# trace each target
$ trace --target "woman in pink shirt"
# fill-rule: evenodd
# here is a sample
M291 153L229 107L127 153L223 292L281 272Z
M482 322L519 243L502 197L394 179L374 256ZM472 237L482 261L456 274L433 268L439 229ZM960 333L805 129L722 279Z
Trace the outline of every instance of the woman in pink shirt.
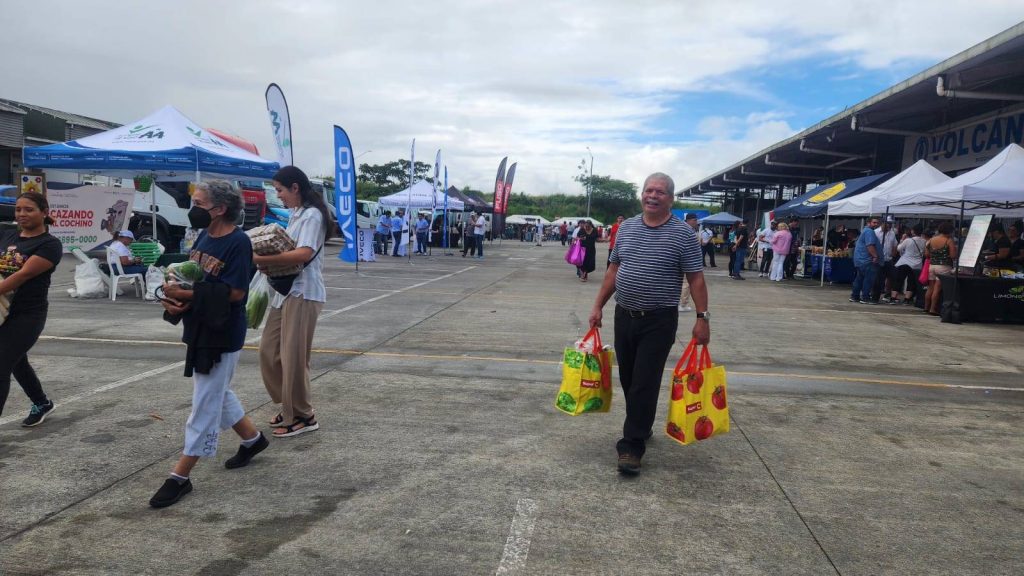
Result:
M773 253L772 265L769 278L774 281L781 282L784 277L783 267L786 257L789 253L792 240L792 236L788 229L788 225L783 222L779 222L777 226L777 231L771 241L771 245Z

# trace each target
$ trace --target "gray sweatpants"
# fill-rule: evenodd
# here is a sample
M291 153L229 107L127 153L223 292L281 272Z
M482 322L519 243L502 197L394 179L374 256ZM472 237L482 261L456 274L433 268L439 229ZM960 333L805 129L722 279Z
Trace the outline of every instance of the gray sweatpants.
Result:
M209 457L216 454L220 432L230 428L245 416L245 412L238 398L229 387L240 356L241 351L221 354L221 359L208 374L193 373L193 388L192 410L185 427L185 441L183 453L187 456Z

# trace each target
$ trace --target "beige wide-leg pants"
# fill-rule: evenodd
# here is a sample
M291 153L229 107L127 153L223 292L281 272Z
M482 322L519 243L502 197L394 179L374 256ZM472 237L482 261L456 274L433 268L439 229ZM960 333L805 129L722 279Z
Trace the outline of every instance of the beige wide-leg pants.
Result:
M280 309L270 308L261 340L259 354L261 371L264 384L273 402L281 404L285 426L293 423L296 417L308 418L313 416L309 371L312 343L318 316L323 307L323 303L306 300L300 297L288 296Z

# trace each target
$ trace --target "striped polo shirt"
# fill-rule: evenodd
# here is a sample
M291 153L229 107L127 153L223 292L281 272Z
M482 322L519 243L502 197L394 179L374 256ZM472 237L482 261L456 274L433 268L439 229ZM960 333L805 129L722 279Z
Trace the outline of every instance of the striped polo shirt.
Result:
M610 256L610 262L619 264L616 280L616 301L622 307L631 310L649 310L678 306L684 273L699 272L703 270L703 260L700 242L694 229L673 215L668 221L657 227L648 226L643 221L641 214L623 222L618 231L615 244Z

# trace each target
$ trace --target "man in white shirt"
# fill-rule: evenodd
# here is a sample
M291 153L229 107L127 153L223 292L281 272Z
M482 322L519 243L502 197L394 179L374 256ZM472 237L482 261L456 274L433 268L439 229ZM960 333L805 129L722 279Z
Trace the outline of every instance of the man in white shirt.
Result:
M700 234L700 239L705 258L706 257L710 257L710 267L716 267L715 260L715 254L714 249L715 247L712 241L714 234L710 228L703 228ZM707 266L706 261L704 266Z
M486 220L482 214L478 214L476 220L473 225L473 232L476 245L476 250L477 252L475 258L482 259L483 257L483 244L486 231Z
M774 227L776 223L772 221L769 227L757 230L756 236L758 243L758 247L761 252L761 260L759 268L759 277L763 277L768 276L773 256L773 251L771 247L771 242L774 236Z
M875 233L882 246L881 266L875 280L871 295L872 301L877 302L881 301L888 302L888 297L883 298L882 294L890 294L889 288L894 280L894 256L898 244L892 221L890 216L880 227L876 228Z
M134 256L129 247L134 241L134 234L128 230L123 230L118 233L118 237L109 245L110 249L115 255L119 257L121 266L125 274L146 274L146 267L142 265L142 259Z

